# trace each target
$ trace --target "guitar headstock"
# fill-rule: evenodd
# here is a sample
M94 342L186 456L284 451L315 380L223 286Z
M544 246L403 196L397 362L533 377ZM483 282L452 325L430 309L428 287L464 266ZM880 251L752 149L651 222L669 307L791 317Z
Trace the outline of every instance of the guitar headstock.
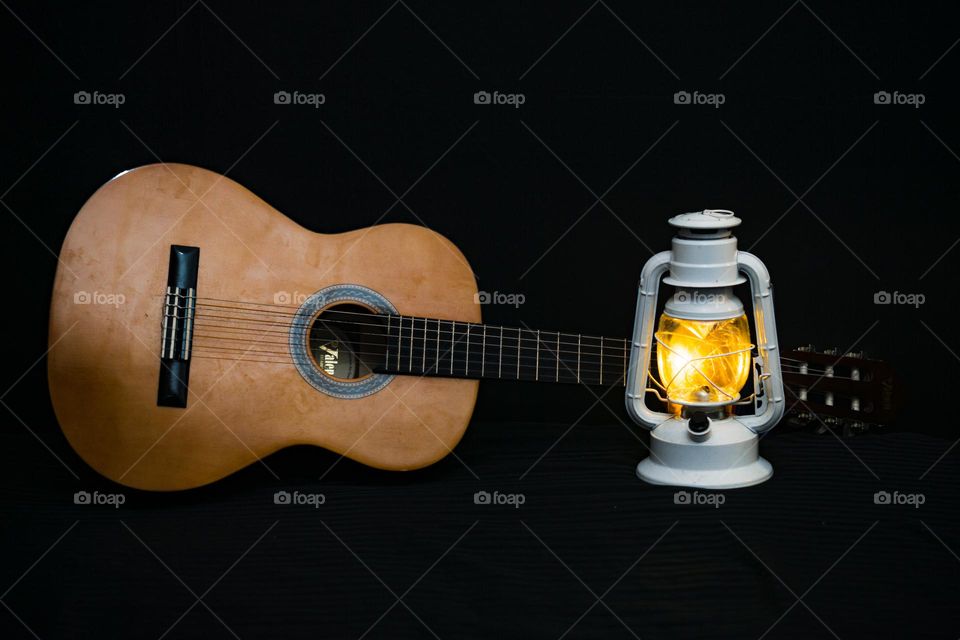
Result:
M793 392L787 392L787 406L792 408L789 415L792 423L815 425L821 432L827 428L842 430L845 435L866 431L872 427L887 425L893 422L901 401L893 369L885 362L867 357L863 352L842 353L836 349L816 350L812 345L783 352L781 362L784 385Z

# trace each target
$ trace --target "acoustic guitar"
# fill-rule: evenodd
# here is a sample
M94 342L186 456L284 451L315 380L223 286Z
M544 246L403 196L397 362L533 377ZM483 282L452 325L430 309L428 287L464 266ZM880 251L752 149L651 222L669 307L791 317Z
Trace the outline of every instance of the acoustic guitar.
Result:
M387 224L330 236L303 229L228 177L183 164L155 164L124 172L100 188L82 207L63 242L52 296L48 365L49 386L56 415L68 442L91 467L117 483L149 490L181 490L210 483L289 445L317 445L372 467L407 471L428 465L451 453L468 426L481 379L524 380L592 385L623 385L629 358L628 339L482 324L477 285L466 259L450 241L423 226ZM799 350L784 358L785 380L804 395L805 416L865 424L888 420L892 405L887 370L877 361Z

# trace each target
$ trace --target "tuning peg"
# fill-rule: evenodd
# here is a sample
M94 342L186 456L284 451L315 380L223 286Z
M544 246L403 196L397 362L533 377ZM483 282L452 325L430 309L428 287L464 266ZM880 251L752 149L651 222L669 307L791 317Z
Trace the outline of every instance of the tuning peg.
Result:
M831 347L833 348L824 349L822 353L825 355L838 355L839 353L839 349L835 347Z
M868 424L862 421L852 421L847 424L847 426L852 433L860 433L864 432L870 428Z
M858 359L862 359L866 358L866 352L861 350L862 351L852 351L845 354L845 357L850 358Z
M796 348L795 351L804 352L816 352L816 347L811 344L806 344L808 345L803 345Z

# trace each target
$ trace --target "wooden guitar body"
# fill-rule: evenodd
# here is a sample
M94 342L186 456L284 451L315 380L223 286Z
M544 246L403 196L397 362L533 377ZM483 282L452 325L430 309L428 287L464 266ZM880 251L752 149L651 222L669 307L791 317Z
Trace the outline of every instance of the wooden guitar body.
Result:
M446 239L423 227L393 223L330 236L303 229L231 179L193 166L157 164L124 172L98 190L80 210L63 243L52 297L48 373L54 411L70 444L89 465L113 481L141 489L168 490L191 488L217 480L281 448L298 444L317 445L376 468L402 470L424 467L447 455L460 439L471 417L479 384L476 380L396 375L384 388L363 397L339 398L316 390L294 366L261 358L192 358L186 407L157 406L162 314L172 244L199 247L198 295L208 299L272 305L281 296L293 301L336 284L354 284L380 293L403 315L480 322L475 278L461 252Z

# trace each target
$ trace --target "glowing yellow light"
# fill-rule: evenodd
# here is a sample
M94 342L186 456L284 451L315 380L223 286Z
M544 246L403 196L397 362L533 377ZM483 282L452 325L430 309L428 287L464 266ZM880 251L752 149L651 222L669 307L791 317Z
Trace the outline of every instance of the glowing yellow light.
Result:
M657 362L660 379L670 401L684 403L725 403L739 399L739 392L749 377L751 359L749 326L745 315L722 321L701 321L680 319L662 313L656 334L657 342Z

